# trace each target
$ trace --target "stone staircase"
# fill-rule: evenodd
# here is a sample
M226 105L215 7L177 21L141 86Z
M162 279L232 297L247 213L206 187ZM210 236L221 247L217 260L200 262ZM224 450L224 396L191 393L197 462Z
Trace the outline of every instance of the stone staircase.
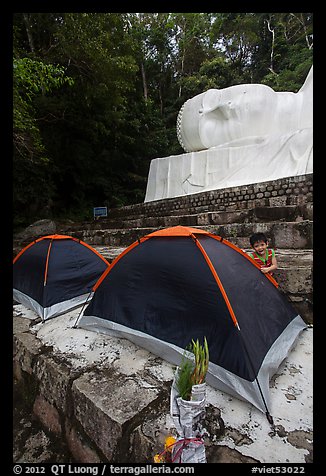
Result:
M252 233L260 231L265 233L270 241L270 246L276 249L279 268L275 274L280 286L307 323L313 323L312 310L312 272L313 256L312 252L313 242L312 234L313 222L313 175L309 174L254 184L222 189L179 197L132 205L110 210L109 217L79 224L69 224L56 231L78 237L96 248L110 260L114 259L121 251L139 238L160 228L182 225L201 228L223 237L243 249L250 250L249 237Z

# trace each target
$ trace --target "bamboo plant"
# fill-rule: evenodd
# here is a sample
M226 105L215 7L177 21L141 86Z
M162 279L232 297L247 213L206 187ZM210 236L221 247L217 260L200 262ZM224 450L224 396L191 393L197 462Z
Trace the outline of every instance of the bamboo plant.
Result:
M181 363L179 367L176 382L177 389L181 398L185 400L190 400L191 396L191 389L193 385L202 384L205 380L208 368L209 360L209 351L206 337L205 336L203 345L200 344L198 338L195 342L193 339L190 345L183 356ZM190 351L194 355L194 359L190 360L187 355Z

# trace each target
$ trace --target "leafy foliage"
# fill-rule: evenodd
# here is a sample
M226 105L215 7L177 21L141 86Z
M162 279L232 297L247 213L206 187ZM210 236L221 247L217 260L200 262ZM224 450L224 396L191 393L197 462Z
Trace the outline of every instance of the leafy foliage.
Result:
M194 364L188 359L183 356L183 359L180 366L178 370L178 377L176 381L177 390L181 398L185 400L190 400L192 385L191 378L194 368Z
M38 94L44 95L61 86L65 83L73 84L72 78L65 76L65 68L45 63L26 57L24 58L13 58L13 106L14 146L19 154L24 158L32 160L35 156L45 160L43 154L45 150L35 116L35 111L32 105L33 98Z
M205 336L203 346L200 344L198 338L196 341L192 340L192 351L195 357L195 366L194 371L191 378L193 386L194 385L200 384L204 382L208 368L209 362L209 355L208 344Z
M176 385L179 395L185 400L190 400L192 386L204 383L208 369L209 361L209 350L206 338L205 336L203 345L200 344L198 338L196 341L192 340L191 344L186 348L180 365L177 372ZM189 353L193 355L194 359L193 360L189 358Z

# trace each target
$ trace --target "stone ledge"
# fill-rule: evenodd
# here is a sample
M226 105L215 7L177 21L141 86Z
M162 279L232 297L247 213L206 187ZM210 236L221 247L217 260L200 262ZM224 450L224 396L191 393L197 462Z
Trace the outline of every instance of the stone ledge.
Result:
M96 462L140 463L152 462L153 454L162 450L165 435L175 430L169 412L169 391L173 375L173 367L159 358L127 341L79 329L73 329L72 324L79 313L78 309L43 323L37 323L37 316L32 320L26 317L27 311L22 305L16 305L14 310L22 323L16 325L17 334L13 338L20 340L13 359L21 369L22 379L28 376L27 385L34 378L34 386L37 390L34 403L34 411L47 431L65 440L71 451L75 462L89 463ZM308 329L299 338L296 346L271 383L271 393L276 427L282 427L282 433L272 432L265 415L248 404L207 386L207 413L205 423L208 430L206 441L208 462L226 462L299 463L311 461L312 443L312 330ZM34 356L26 362L25 358L27 354ZM28 328L24 333L18 331Z
M255 184L228 188L151 202L134 204L109 210L109 217L80 223L67 222L60 225L56 232L65 234L78 233L80 229L131 228L162 227L173 226L177 223L191 226L196 224L226 224L232 220L232 212L241 213L243 217L247 216L248 222L252 214L252 221L270 221L273 216L278 220L283 220L312 219L313 195L313 174L308 174Z
M297 222L313 219L313 207L311 202L300 206L293 205L258 206L254 208L240 208L236 205L230 206L224 211L211 211L194 213L195 209L185 210L183 214L175 214L160 216L154 216L144 215L137 218L133 218L123 217L118 219L112 218L97 221L83 223L83 229L95 231L95 230L114 229L153 228L166 227L170 227L178 225L191 226L224 225L236 223L258 223L263 221L270 222L276 221ZM72 230L73 232L80 233L80 231Z
M74 382L72 388L72 395L74 403L74 412L75 416L86 432L91 439L98 446L109 461L112 461L113 455L117 450L126 428L131 424L132 420L155 400L160 390L158 384L154 387L147 387L141 379L137 379L136 376L132 379L126 377L121 374L108 370L104 372L93 372L85 373Z
M301 205L312 202L313 186L313 174L290 177L264 182L221 189L205 192L132 205L110 210L110 217L115 218L115 217L158 216L180 214L180 210L194 210L196 213L210 211L224 211L230 206L237 204L237 208L254 208L258 206L266 207L269 206Z
M236 223L221 225L211 225L193 226L223 237L243 249L248 246L250 235L255 232L260 231L266 234L270 241L273 247L281 248L304 249L311 249L313 245L313 222L309 220L304 220L297 222L284 222L280 221L272 222ZM93 246L105 245L115 247L126 247L136 241L140 238L157 230L160 227L152 228L131 228L91 230L86 229L72 232L71 235L76 236L80 238Z

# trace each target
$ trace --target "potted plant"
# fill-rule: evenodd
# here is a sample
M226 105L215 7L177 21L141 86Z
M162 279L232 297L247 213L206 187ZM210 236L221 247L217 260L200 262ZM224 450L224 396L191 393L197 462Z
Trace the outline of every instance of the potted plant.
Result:
M206 463L205 448L203 438L203 429L201 423L205 415L206 385L205 381L209 363L209 351L206 336L202 346L197 338L197 341L192 340L191 344L186 349L180 364L177 368L171 390L170 411L172 417L178 434L178 438L172 449L172 461L183 463Z

